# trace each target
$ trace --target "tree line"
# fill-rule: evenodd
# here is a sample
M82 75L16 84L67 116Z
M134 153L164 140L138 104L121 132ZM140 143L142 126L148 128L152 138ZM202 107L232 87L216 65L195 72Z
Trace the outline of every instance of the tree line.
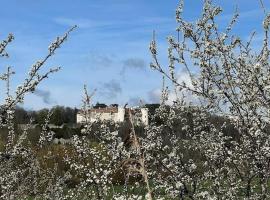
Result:
M79 110L76 108L67 107L63 106L56 106L50 109L46 108L40 110L34 111L25 110L25 109L21 107L17 107L15 111L15 120L17 124L25 124L29 123L30 119L33 120L34 125L35 124L44 124L44 122L49 112L51 113L50 123L53 124L60 126L61 125L67 123L67 124L76 123L76 115Z

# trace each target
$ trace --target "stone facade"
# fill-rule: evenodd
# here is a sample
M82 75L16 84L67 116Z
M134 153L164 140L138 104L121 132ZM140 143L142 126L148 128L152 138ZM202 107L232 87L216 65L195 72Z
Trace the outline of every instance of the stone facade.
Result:
M128 112L131 111L132 117L134 124L139 125L139 124L148 125L148 109L146 108L133 108L113 107L107 107L105 108L94 108L90 110L89 109L89 114L88 119L90 122L94 122L98 120L105 121L113 121L117 123L118 122L124 122ZM82 112L78 112L77 117L77 123L84 123L85 121L85 117L83 113Z

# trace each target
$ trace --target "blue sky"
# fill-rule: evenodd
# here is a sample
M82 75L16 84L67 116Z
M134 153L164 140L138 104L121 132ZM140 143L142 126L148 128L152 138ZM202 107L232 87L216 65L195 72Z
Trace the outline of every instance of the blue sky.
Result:
M0 70L4 71L6 66L13 66L16 74L12 79L13 88L22 82L31 65L46 54L48 45L57 36L62 34L73 25L77 24L79 28L71 34L68 40L45 67L61 66L62 70L43 82L39 87L37 93L28 95L23 106L28 109L39 109L45 107L51 107L55 105L62 105L80 108L83 84L87 84L90 91L96 88L97 90L94 101L104 102L108 104L115 103L124 104L128 101L131 105L137 103L140 98L149 103L158 102L158 92L161 86L161 76L149 68L151 57L148 48L153 30L156 30L159 49L159 56L162 64L166 66L166 36L175 34L175 11L178 0L138 0L134 1L128 0L45 0L7 0L2 2L1 16L0 21L1 26L0 33L0 39L4 39L8 33L13 33L16 39L8 48L10 59L1 58ZM257 30L257 42L260 43L263 14L258 0L242 0L226 1L216 0L215 3L221 5L224 11L218 21L221 27L225 25L232 15L234 8L238 6L240 13L240 20L233 32L246 39L252 30ZM201 11L202 1L198 0L185 0L185 17L190 20L195 20ZM5 86L1 82L0 87L2 92ZM270 8L269 2L265 7Z

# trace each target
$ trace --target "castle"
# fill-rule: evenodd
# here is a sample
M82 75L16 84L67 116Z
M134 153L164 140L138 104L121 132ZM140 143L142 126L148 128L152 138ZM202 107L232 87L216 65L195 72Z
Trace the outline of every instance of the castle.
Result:
M91 122L96 122L97 120L106 121L113 121L117 123L120 122L124 122L128 112L129 114L130 111L132 120L135 125L148 125L149 121L148 120L148 109L146 108L130 108L114 106L108 106L110 107L97 108L93 108L89 110L89 116L88 120ZM85 123L85 117L84 113L81 111L77 113L77 123Z

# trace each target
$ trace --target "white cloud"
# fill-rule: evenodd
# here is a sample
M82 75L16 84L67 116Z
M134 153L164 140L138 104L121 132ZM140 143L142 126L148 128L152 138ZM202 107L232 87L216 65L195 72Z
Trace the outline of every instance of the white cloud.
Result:
M155 89L154 89L148 92L148 98L151 103L160 103L161 91L161 89L157 88Z
M198 98L190 93L189 91L185 90L180 91L178 87L175 91L173 84L172 86L171 82L167 81L168 84L166 85L170 85L170 89L168 95L168 99L166 103L169 105L172 105L174 101L176 101L178 97L180 99L184 97L186 102L188 102L194 104L198 104ZM183 84L181 83L185 83L188 87L193 88L192 83L192 82L188 73L184 70L181 70L177 75L177 82ZM161 93L162 93L161 89L159 88L157 88L152 90L148 93L148 97L151 102L155 103L160 102Z

